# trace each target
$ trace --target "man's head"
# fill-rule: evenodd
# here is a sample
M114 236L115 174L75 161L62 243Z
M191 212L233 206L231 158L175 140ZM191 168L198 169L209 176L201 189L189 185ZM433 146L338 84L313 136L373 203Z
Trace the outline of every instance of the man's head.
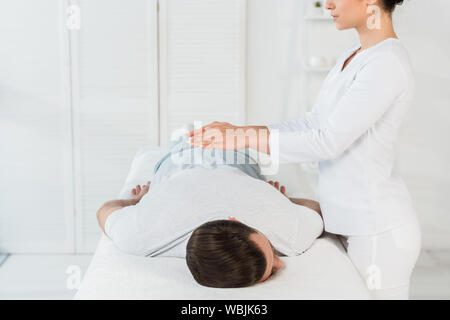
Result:
M256 230L236 220L215 220L203 224L192 233L187 245L186 260L188 267L196 281L203 286L223 288L246 287L264 281L273 273L283 267L283 263L275 253L275 250L269 240L262 234Z

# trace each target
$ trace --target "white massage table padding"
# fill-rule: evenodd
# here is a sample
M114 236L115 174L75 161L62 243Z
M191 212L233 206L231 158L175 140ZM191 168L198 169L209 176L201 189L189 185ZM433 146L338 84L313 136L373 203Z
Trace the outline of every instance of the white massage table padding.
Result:
M103 235L80 287L74 299L369 299L369 293L363 281L352 264L339 241L335 236L327 234L326 236L316 240L310 249L300 256L282 258L286 267L270 280L252 287L236 289L219 289L203 287L197 284L188 270L185 259L164 257L149 258L129 255L119 251L108 237ZM132 163L131 169L120 194L121 199L128 199L132 188L151 179L156 162L167 152L167 148L155 147L146 147L139 150ZM286 187L288 196L313 197L313 193L299 165L283 165L276 176L266 178L280 181Z
M328 234L322 238L318 239L308 251L301 255L293 257L282 257L285 267L267 281L251 287L234 289L221 289L204 287L197 284L190 273L186 265L185 259L180 258L162 257L149 258L129 255L120 252L107 237L103 236L77 293L75 299L189 299L197 300L208 299L214 300L245 299L361 299L370 299L369 294L361 278L356 271L336 237Z

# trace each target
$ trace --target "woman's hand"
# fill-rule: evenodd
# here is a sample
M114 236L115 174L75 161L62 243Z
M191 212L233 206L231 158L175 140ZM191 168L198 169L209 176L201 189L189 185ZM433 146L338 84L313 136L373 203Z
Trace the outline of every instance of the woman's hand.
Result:
M214 122L200 128L192 131L187 134L190 139L191 145L195 147L201 147L204 149L212 149L235 150L246 148L245 137L244 130L238 131L242 127L238 127L226 122Z
M138 203L144 195L148 192L150 185L151 182L149 181L148 180L147 184L141 186L139 185L132 189L130 199L135 199Z
M269 181L268 183L275 187L278 190L285 196L288 197L286 194L286 190L284 186L281 186L281 189L280 186L280 185L278 181L272 182L274 181Z
M235 126L226 122L213 122L213 123L192 131L186 134L190 139L191 146L207 149L238 150L240 149L250 148L262 153L270 154L269 145L269 138L270 132L267 126Z

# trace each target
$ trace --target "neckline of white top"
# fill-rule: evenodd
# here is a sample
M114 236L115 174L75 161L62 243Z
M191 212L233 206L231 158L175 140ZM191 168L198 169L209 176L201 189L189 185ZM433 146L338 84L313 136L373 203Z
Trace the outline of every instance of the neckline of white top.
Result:
M361 48L361 45L359 44L354 47L350 50L350 54L346 54L343 60L340 64L339 73L341 74L345 72L349 67L355 59L363 54L371 51L371 50L376 48L389 41L400 41L400 39L398 38L392 38L392 37L384 40L370 47L363 50L355 55L353 58L347 65L344 69L342 69L345 63L355 52Z

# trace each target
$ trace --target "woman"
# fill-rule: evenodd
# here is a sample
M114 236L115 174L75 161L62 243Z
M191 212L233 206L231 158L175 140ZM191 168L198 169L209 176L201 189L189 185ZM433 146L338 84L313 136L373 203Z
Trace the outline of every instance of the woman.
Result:
M408 54L395 33L392 22L392 13L401 0L327 0L326 7L330 10L338 30L356 28L361 44L344 53L326 78L313 110L304 117L274 125L262 126L237 127L230 124L217 122L190 132L192 145L207 148L229 149L226 133L233 132L237 142L232 148L251 148L270 154L271 158L281 163L306 162L319 162L319 177L318 196L325 224L326 231L340 235L350 257L376 299L407 299L409 295L409 280L420 250L421 234L417 218L407 188L394 169L395 147L399 128L413 99L414 81ZM258 130L257 141L248 141L242 133L251 130ZM271 154L271 150L277 150L276 154Z

